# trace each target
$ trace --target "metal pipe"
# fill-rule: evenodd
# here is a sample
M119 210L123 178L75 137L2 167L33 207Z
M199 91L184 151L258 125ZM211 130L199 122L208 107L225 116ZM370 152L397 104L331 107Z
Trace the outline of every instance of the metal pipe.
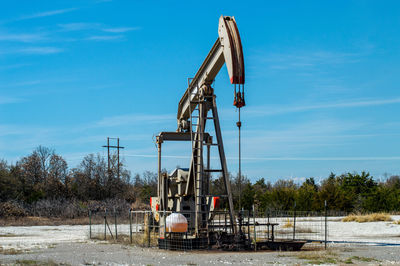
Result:
M158 187L157 191L158 197L159 199L161 195L161 148L162 142L159 137L157 137L158 151Z
M241 121L240 112L241 108L238 108L238 114L239 118L237 123L238 131L238 158L239 168L238 172L239 180L238 178L239 186L239 210L241 210Z

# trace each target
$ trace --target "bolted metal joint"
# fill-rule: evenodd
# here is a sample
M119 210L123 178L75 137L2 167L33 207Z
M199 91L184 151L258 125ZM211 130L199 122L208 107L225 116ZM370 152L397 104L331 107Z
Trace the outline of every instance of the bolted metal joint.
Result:
M204 84L201 88L200 92L201 96L212 96L214 93L214 89L210 86L212 85Z

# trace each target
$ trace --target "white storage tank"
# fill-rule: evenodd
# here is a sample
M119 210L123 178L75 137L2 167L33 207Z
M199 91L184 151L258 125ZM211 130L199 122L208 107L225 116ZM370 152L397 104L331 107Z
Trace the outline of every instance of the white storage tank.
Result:
M166 231L169 232L178 233L182 233L187 232L188 227L188 223L186 217L183 215L179 213L171 213L166 219Z

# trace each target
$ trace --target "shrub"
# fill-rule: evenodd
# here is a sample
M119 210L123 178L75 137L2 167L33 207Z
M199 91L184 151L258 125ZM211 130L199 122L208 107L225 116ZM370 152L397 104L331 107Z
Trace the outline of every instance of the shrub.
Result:
M358 214L351 214L346 217L342 219L342 222L356 222L361 223L368 222L387 221L392 221L392 219L390 215L386 213L373 213L371 214L362 215Z
M13 201L9 201L7 202L0 202L0 217L23 217L27 215L26 211L24 209L19 203Z

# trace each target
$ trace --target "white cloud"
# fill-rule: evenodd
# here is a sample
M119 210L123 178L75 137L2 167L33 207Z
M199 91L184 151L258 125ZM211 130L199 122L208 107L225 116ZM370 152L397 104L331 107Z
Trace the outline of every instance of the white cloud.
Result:
M379 161L396 160L400 160L400 156L389 156L385 157L241 157L242 160L261 161ZM124 156L129 157L156 158L159 156L155 154L131 154L127 153L129 154L124 154ZM163 158L187 159L191 156L173 155L163 155ZM227 160L232 160L237 161L239 157L226 157ZM219 157L211 157L211 159L219 159Z
M48 11L36 13L34 14L22 16L14 20L15 21L25 20L30 19L38 18L52 16L60 14L67 13L78 9L76 8L67 8L65 9L61 9Z
M126 114L128 115L123 115L117 116L107 117L99 121L94 124L94 127L111 127L123 125L130 125L134 126L136 124L141 124L145 123L147 124L151 123L170 122L174 121L176 116L175 115L167 114L159 114L155 115L143 114Z
M321 65L330 65L355 63L360 61L360 58L366 53L335 52L337 51L314 51L310 52L304 51L299 51L295 53L291 52L283 53L270 53L268 54L262 53L250 59L259 61L269 64L269 68L281 70L285 69L298 68L309 68Z
M244 157L241 159L246 160L250 160L271 161L379 161L396 160L400 160L400 156L386 156L381 157ZM234 157L230 158L226 157L228 159L236 160L239 159Z
M26 47L28 48L23 48L18 50L19 53L28 54L54 54L58 53L63 52L63 49L55 47Z
M42 35L44 34L25 34L27 33L21 34L14 34L4 33L0 33L0 41L4 41L23 42L36 42L44 39L46 38Z
M4 65L0 66L0 70L4 70L15 69L27 66L31 65L30 64L22 63L23 64L18 64Z
M351 101L341 102L334 102L328 103L314 104L294 106L272 106L270 105L266 106L262 106L250 107L245 111L251 115L276 115L288 113L294 113L322 109L350 108L358 107L379 106L381 105L396 104L400 103L400 98L394 98L390 99L355 99Z
M19 87L35 85L39 84L42 82L39 80L32 80L28 81L25 81L13 83L7 83L6 86L0 86L3 87Z
M58 24L58 25L62 30L67 31L74 31L85 30L97 28L102 24L96 23L67 23L65 24Z
M6 104L19 103L24 101L24 99L20 98L13 97L1 96L0 97L0 104Z
M94 35L96 36L91 36L85 39L87 40L100 41L104 41L120 39L124 37L123 35Z
M139 27L118 27L114 28L105 28L101 30L105 32L116 33L122 33L130 31L138 30L141 28Z

